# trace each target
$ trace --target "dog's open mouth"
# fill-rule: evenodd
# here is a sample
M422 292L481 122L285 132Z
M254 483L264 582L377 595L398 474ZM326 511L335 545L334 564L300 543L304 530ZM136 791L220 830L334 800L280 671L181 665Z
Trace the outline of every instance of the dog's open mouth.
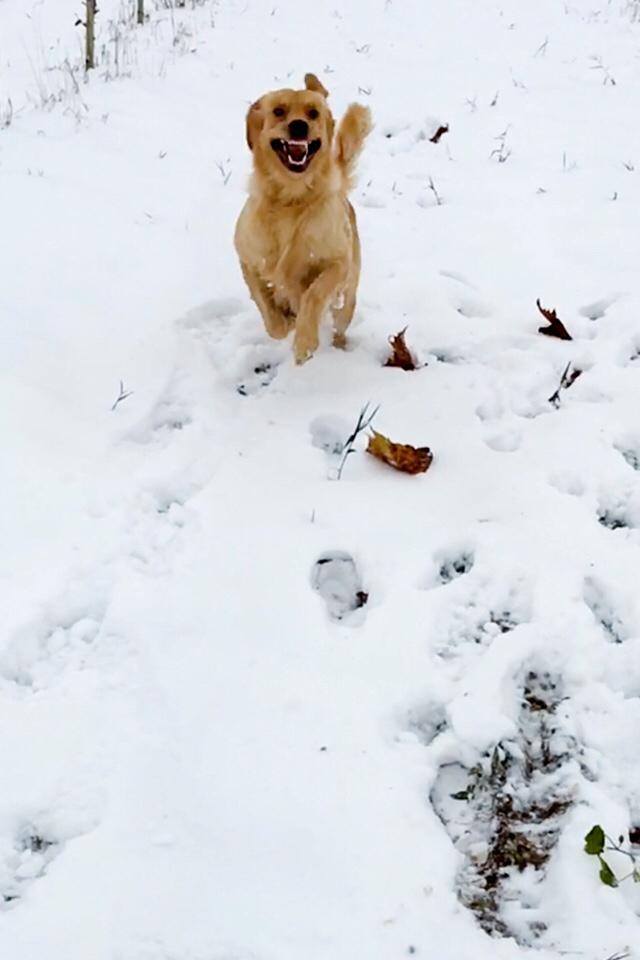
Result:
M319 150L321 146L321 139L316 139L311 141L301 140L273 139L270 145L286 168L291 172L300 173L305 171L309 165L313 157Z

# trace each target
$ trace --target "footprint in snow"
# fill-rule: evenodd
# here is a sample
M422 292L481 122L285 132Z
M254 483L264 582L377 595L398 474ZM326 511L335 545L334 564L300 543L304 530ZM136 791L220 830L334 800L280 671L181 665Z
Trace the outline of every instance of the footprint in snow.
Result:
M436 552L433 556L433 561L431 569L424 585L428 589L446 585L471 572L475 563L475 554L473 548L466 545L459 544Z
M315 562L311 572L311 582L313 589L324 599L330 619L339 622L345 620L351 614L365 606L368 601L368 594L364 591L357 567L351 555L343 551L332 551L324 554Z
M233 319L242 311L244 303L236 298L218 298L206 302L191 309L182 319L181 325L195 333L201 332L213 326L228 326Z
M248 396L256 394L265 388L269 386L277 374L277 366L273 365L267 361L263 361L256 364L237 386L237 392L243 396Z
M493 313L493 308L483 301L473 297L464 296L452 299L452 304L458 313L468 319L482 319L490 317Z
M469 550L441 556L439 563L438 577L441 585L445 585L462 576L470 572L474 566L475 558L473 552Z
M550 485L560 492L572 496L580 496L584 495L586 488L583 478L578 473L571 471L556 471L550 475L549 480Z
M278 374L280 364L290 356L290 344L282 340L279 344L250 342L239 349L236 353L235 361L231 369L231 382L235 384L236 391L243 396L251 396L259 393L269 387Z
M429 352L439 364L440 363L455 365L469 364L474 362L473 352L473 348L469 346L468 351L457 345L447 345L449 346L435 347Z
M18 687L35 692L47 686L71 665L82 667L93 644L98 640L106 611L106 600L99 596L74 601L64 598L53 604L35 620L17 631L2 653L0 660L0 676Z
M358 196L358 205L364 207L375 209L381 209L386 207L387 203L382 194L369 191L362 193Z
M62 844L31 824L27 824L10 837L2 838L0 857L0 909L9 908L17 901L23 898L28 889L34 882L45 874L49 865L62 850Z
M446 280L453 281L453 285L448 285L450 303L460 315L470 319L483 318L488 318L495 312L493 307L476 294L476 289L473 283L465 276L457 271L447 270L440 270L438 274Z
M323 450L330 456L339 456L343 451L345 443L353 428L346 420L338 416L328 415L315 418L310 425L310 431L313 446Z
M608 590L600 580L589 576L584 582L583 589L583 598L597 622L603 630L610 642L620 644L629 638L630 632L623 620L616 610L616 605L610 596Z
M174 432L183 430L191 424L193 420L190 405L185 396L183 377L179 374L174 374L165 386L157 400L148 413L128 433L127 438L135 443L144 444L166 441Z
M640 437L627 436L617 441L614 445L616 450L620 453L628 465L635 471L640 472Z
M439 270L439 275L447 279L451 279L465 287L471 289L475 289L474 284L464 275L455 270Z
M496 637L510 633L521 624L531 621L531 607L529 589L522 583L514 583L509 589L501 591L500 595L488 596L488 588L482 589L474 588L446 611L436 632L435 653L444 660L451 660L478 647L483 648L490 646Z
M613 295L599 299L580 308L579 311L580 315L594 321L604 317L608 308L620 299L621 294L613 294Z
M485 443L491 449L497 452L514 452L521 446L522 436L521 430L515 429L507 429L492 433L485 437Z
M640 504L629 492L618 495L612 494L601 496L598 503L597 518L599 523L606 528L613 531L624 530L634 530L640 527Z

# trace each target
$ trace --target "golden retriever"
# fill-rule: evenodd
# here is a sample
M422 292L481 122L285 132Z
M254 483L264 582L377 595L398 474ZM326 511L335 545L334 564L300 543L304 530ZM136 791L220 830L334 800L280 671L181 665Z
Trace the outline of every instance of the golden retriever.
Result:
M282 89L264 95L249 108L246 120L247 143L253 154L253 171L248 198L236 225L235 244L246 283L271 337L284 339L293 328L295 362L303 363L317 350L320 323L327 310L332 314L335 346L345 347L345 334L353 316L360 270L360 246L354 209L347 198L358 154L371 127L370 109L356 103L349 106L334 137L334 121L327 102L328 92L314 74L305 75L305 90Z

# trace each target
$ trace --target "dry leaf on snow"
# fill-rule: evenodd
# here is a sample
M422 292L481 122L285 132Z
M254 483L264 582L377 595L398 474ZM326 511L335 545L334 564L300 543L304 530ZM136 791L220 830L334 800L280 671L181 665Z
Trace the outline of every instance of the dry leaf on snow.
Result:
M410 474L416 474L426 472L433 462L433 455L429 447L417 448L410 445L398 444L390 441L387 437L373 430L368 442L367 452L398 470Z
M392 353L385 363L385 367L395 367L407 371L415 370L417 366L413 357L405 342L405 337L407 326L403 330L388 339L392 349Z
M556 311L543 308L539 299L537 299L536 304L540 312L550 325L537 328L539 333L562 340L569 341L573 339L562 322L557 316Z

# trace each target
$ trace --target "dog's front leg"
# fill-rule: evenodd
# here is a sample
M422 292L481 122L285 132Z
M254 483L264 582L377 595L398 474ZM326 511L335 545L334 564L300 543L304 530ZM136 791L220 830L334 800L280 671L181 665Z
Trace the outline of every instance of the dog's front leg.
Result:
M312 356L318 346L319 338L319 326L325 312L334 301L340 289L344 285L346 277L346 269L344 263L333 263L324 268L302 295L300 302L300 307L295 324L294 347L295 360L299 364L303 363Z
M276 304L270 290L255 271L245 263L241 263L242 272L252 298L258 307L269 335L275 339L282 339L286 337L293 326L294 318Z

